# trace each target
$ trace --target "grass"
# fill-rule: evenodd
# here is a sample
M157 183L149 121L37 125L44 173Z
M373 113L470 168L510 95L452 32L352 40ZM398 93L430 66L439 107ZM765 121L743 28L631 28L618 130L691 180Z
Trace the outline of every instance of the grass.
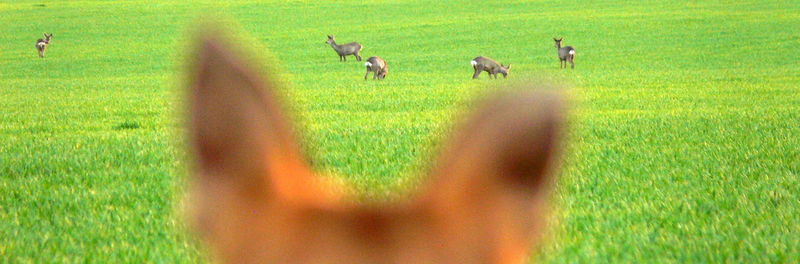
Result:
M215 11L235 19L249 38L247 44L270 52L280 62L278 79L292 87L286 90L304 136L302 142L318 170L347 181L364 197L389 197L428 165L429 158L470 100L506 81L472 80L469 60L481 54L513 65L510 80L536 74L572 83L574 107L565 163L554 198L558 208L547 243L532 260L548 263L689 262L790 263L800 261L800 86L800 36L795 28L800 20L800 5L790 1L505 1L501 2L403 1L233 1L228 2L136 1L0 1L0 44L0 262L203 262L204 251L187 233L178 211L185 175L185 155L182 145L181 74L191 36L184 34L198 14ZM324 42L326 34L335 34L339 42L360 41L366 57L378 54L392 65L390 75L382 82L363 81L363 64L351 60L342 64ZM558 70L552 38L558 36L577 49L576 70ZM37 59L34 44L43 32L55 33L45 59Z

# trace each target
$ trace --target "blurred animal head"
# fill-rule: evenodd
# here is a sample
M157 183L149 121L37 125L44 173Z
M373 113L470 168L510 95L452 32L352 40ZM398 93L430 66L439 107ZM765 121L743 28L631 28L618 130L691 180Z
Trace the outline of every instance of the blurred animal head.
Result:
M561 48L563 38L558 39L554 38L553 39L555 42L555 47L557 48Z
M325 43L328 44L336 43L335 42L335 37L333 35L329 35L327 36L328 38Z
M412 198L402 202L378 205L363 205L350 200L327 183L316 177L302 156L280 102L273 92L275 84L269 76L262 76L218 34L208 33L200 37L189 85L189 135L193 162L190 204L195 228L211 249L214 260L225 263L520 263L524 261L542 229L547 211L546 203L556 161L562 117L562 100L557 93L530 90L504 93L484 102L453 136L433 168L429 179Z
M498 72L502 74L504 78L506 78L510 71L510 68L511 64L505 66L501 64L499 69Z

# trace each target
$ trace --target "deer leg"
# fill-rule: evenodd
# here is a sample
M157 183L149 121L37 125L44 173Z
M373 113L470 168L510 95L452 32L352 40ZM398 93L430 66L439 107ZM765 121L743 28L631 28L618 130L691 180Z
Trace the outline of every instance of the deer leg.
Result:
M359 53L358 51L356 54L355 52L355 54L357 61L361 61L362 59L362 58Z
M367 80L367 78L369 74L370 71L369 68L368 68L365 74L364 79L365 80Z
M574 57L571 56L569 59L569 63L571 64L571 68L574 69L575 67L574 61Z
M482 69L483 68L475 66L477 67L474 67L475 71L473 75L473 79L477 79L480 74L482 70Z

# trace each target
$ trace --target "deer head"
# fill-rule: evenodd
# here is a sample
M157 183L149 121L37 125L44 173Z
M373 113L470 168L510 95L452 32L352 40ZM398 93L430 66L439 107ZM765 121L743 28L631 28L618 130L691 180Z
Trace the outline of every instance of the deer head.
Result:
M563 38L558 39L554 38L553 38L555 42L555 47L557 48L561 48Z
M510 71L510 68L511 64L505 66L502 64L501 63L499 72L504 75L502 76L505 78L506 78Z
M333 35L329 35L327 36L328 38L325 43L328 44L336 43L335 42L335 37Z
M373 205L362 205L347 199L336 188L316 177L302 156L294 138L290 123L273 91L276 85L268 75L262 76L238 54L219 33L207 33L200 36L189 84L189 134L193 163L190 201L195 228L211 249L214 260L226 263L520 263L525 259L544 223L549 186L556 159L562 116L562 102L559 95L551 92L524 91L508 92L487 100L453 137L431 172L430 178L412 198L402 202Z

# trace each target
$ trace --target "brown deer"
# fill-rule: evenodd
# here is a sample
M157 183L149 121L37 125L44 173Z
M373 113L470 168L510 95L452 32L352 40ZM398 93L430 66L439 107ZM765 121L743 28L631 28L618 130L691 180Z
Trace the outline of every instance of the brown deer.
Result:
M553 38L555 42L555 47L557 48L560 61L560 68L566 68L567 61L571 64L571 68L575 68L574 59L576 53L575 49L571 46L561 47L563 38L559 39Z
M506 78L509 72L511 65L505 66L488 57L479 56L472 60L471 63L474 70L473 79L477 79L481 72L485 71L489 74L489 78L497 79L497 74L500 73Z
M52 33L48 35L47 33L44 33L44 39L38 39L36 43L36 48L40 57L40 58L44 58L45 53L46 49L49 44L51 39L52 39L53 35Z
M562 113L562 101L557 93L527 90L505 93L485 102L477 113L462 126L432 170L430 180L410 199L399 202L365 205L346 198L341 189L317 177L301 155L291 124L274 92L276 84L269 75L261 76L244 58L250 57L236 52L217 29L201 34L189 82L189 143L193 159L190 202L195 227L210 247L214 261L228 263L523 263L541 231L546 218L548 195L557 161Z
M386 61L379 57L375 56L369 58L365 64L366 68L366 73L364 79L366 80L370 72L373 72L373 79L379 79L381 80L385 78L388 73L388 65Z
M363 47L362 45L356 42L353 42L341 45L337 45L335 41L335 36L329 34L326 43L330 45L336 52L339 55L340 61L346 61L346 56L350 55L354 55L356 57L357 61L361 61L362 58L359 53Z

